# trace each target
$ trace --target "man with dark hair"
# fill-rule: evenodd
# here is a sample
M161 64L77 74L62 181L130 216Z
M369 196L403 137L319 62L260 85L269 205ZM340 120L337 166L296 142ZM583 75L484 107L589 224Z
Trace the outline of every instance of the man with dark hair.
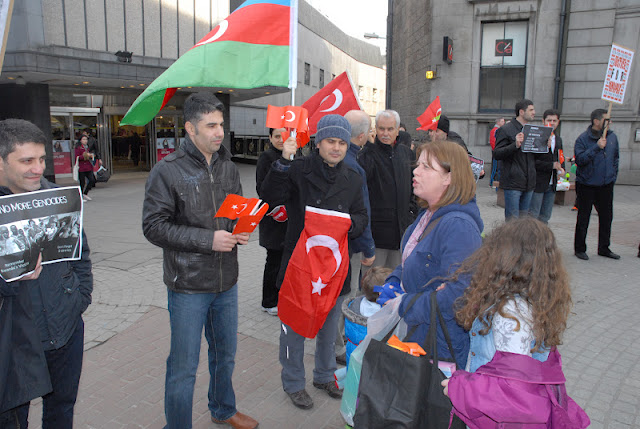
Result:
M170 319L171 341L165 380L165 413L168 429L187 429L192 427L193 394L199 358L203 327L208 344L208 364L211 380L209 384L208 405L213 423L226 423L235 428L254 428L259 425L256 420L237 411L232 379L237 343L238 306L237 287L238 269L237 244L248 244L249 233L232 235L234 222L226 218L213 218L228 194L242 194L238 169L232 161L230 151L222 145L224 137L223 118L224 106L212 93L202 92L189 95L183 106L186 135L184 142L178 150L168 155L153 168L147 181L143 206L143 233L149 241L163 249L164 282L168 290L168 307Z
M504 189L505 213L505 219L524 215L528 213L533 192L536 182L535 158L533 153L524 153L521 148L524 139L523 128L527 123L532 122L535 116L535 109L532 101L525 99L518 102L515 107L515 118L497 130L496 135L496 146L494 152L494 158L501 162L501 169L500 188Z
M564 158L560 159L560 154L563 150L562 139L556 133L560 120L560 115L558 111L554 109L547 109L543 115L543 121L544 125L552 127L553 131L548 143L549 147L549 152L534 155L536 171L536 183L530 206L530 212L531 216L547 224L551 216L556 193L558 174L564 174Z
M4 385L21 392L22 403L12 403L19 406L12 411L20 426L11 427L27 427L30 400L35 396L23 396L33 382L35 386L48 385L50 379L52 388L33 390L43 397L42 428L73 428L73 411L76 400L82 365L84 341L84 325L81 315L90 304L93 282L89 247L83 231L81 260L56 262L42 266L39 259L34 272L14 282L7 283L0 279L0 295L13 290L28 291L33 312L32 317L37 327L35 338L23 336L19 338L19 349L25 344L28 351L31 341L39 342L39 350L33 351L22 360L14 358L13 364L21 368L3 368L4 363L0 363L0 374L15 371L24 378L15 382L4 383L0 375L0 398ZM45 166L45 145L47 141L42 132L33 124L25 120L10 119L0 122L0 195L18 194L56 187L42 177ZM43 375L39 356L43 349L47 365ZM41 380L20 374L23 370L38 377L45 377ZM0 339L0 355L7 350ZM20 350L12 350L16 357ZM16 396L10 392L6 397ZM18 235L17 227L13 233ZM0 416L0 428L3 421Z
M397 143L400 121L399 114L393 110L385 110L377 113L375 122L376 128L376 136L374 144L367 144L359 154L358 161L365 171L370 196L371 212L371 229L376 248L374 265L395 269L401 262L400 241L405 230L413 221L417 212L412 189L412 165L415 157L410 148Z
M620 259L619 255L610 250L610 238L613 213L613 191L618 172L619 158L619 146L617 138L613 131L609 128L610 122L606 109L595 109L591 114L591 125L577 139L574 148L575 157L577 166L576 188L578 211L574 240L574 249L576 257L583 260L588 260L586 240L592 207L594 205L599 215L598 255L614 259ZM606 129L606 137L603 135Z
M297 152L295 138L289 138L284 144L281 158L274 162L261 187L261 194L270 205L286 204L289 218L284 247L283 261L278 277L278 286L282 285L291 258L299 238L305 227L307 207L341 212L349 215L352 223L347 235L351 241L361 235L368 223L367 212L363 202L361 177L343 162L347 152L351 135L350 123L340 115L326 115L320 119L315 139L317 149L310 155L290 161L290 156ZM334 373L336 369L335 342L338 321L344 296L350 292L350 277L348 273L338 297L316 336L315 365L313 373L313 386L326 392L331 398L339 399L343 392L337 388L334 379ZM281 328L279 360L282 366L281 376L283 388L295 406L302 409L311 409L314 403L305 388L304 350L305 338L283 323ZM281 291L280 300L293 298L288 296L283 296Z

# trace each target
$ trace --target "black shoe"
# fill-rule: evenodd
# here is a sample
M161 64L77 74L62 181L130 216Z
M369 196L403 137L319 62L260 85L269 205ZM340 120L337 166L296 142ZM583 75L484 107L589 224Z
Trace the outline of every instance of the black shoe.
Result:
M576 252L575 255L578 258L582 260L589 260L589 259L588 255L584 252Z
M605 250L607 251L598 251L598 255L605 257L607 257L613 259L618 260L621 258L620 255L616 254L609 250Z
M345 366L347 365L346 356L346 352L336 356L336 360L337 364Z
M296 392L292 393L288 393L288 395L295 406L301 409L311 409L313 406L313 401L307 392L303 388L303 390Z
M330 397L338 399L343 397L342 396L343 392L336 386L335 382L321 383L319 383L313 382L313 386L321 390L325 390L328 394Z

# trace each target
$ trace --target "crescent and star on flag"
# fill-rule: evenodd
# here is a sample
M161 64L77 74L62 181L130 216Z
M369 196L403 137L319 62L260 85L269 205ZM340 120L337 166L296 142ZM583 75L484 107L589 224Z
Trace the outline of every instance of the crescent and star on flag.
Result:
M332 276L336 274L340 267L342 262L342 256L340 252L339 243L332 237L325 235L316 235L308 238L306 245L306 252L309 253L312 248L317 247L326 247L331 251L336 262L336 268ZM318 278L315 282L311 281L312 289L312 294L316 293L321 296L321 292L328 284L323 283L321 278L319 275Z
M334 103L330 108L322 110L319 111L321 112L329 112L334 111L341 105L343 100L343 96L342 92L338 89L335 89L332 94L336 98ZM328 98L329 100L330 95L326 95L328 96L324 97L320 104L321 106Z

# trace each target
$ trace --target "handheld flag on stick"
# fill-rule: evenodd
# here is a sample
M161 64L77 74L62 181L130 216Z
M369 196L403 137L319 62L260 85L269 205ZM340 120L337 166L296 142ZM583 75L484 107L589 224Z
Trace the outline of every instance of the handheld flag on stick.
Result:
M284 128L287 130L281 134L284 141L288 138L292 130L297 130L296 139L299 149L310 141L308 130L308 113L306 109L300 106L287 106L281 107L268 105L266 121L266 126L270 128Z
M349 74L345 71L330 82L305 102L302 106L308 110L309 114L309 134L315 134L317 130L317 124L322 117L329 114L338 114L344 116L349 110L362 110L359 100L354 90Z
M239 219L233 231L233 235L245 232L253 232L268 210L269 206L261 200L256 198L247 198L234 194L229 194L224 201L216 213L215 217L225 217L233 220Z
M426 131L431 130L436 130L442 111L439 96L426 108L424 113L417 118L417 119L421 126L416 130L422 130Z
M198 87L255 88L266 86L274 86L294 88L297 83L297 0L247 0L237 9L187 52L175 61L169 68L150 84L144 92L138 97L121 122L121 125L145 125L163 108L175 93L178 87Z
M349 214L306 206L305 227L296 245L286 270L285 277L280 290L278 304L278 315L283 323L287 324L298 334L308 338L315 337L337 300L348 272L349 263L348 244L348 231L351 225L351 220Z

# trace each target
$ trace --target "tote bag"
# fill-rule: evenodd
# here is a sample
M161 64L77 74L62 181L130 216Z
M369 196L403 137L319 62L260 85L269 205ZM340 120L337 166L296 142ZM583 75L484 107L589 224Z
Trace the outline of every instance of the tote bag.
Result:
M74 181L79 181L79 158L77 155L73 169L72 175Z
M356 411L354 417L354 429L429 428L439 429L449 427L452 403L444 393L441 383L446 377L438 368L437 341L436 331L439 323L445 336L451 355L455 358L449 335L443 318L438 307L436 296L437 292L433 291L430 296L431 304L431 319L430 328L423 348L428 351L426 356L417 357L396 349L386 344L392 333L393 329L380 341L372 339L364 355ZM464 429L464 423L455 415L450 427L456 429Z

